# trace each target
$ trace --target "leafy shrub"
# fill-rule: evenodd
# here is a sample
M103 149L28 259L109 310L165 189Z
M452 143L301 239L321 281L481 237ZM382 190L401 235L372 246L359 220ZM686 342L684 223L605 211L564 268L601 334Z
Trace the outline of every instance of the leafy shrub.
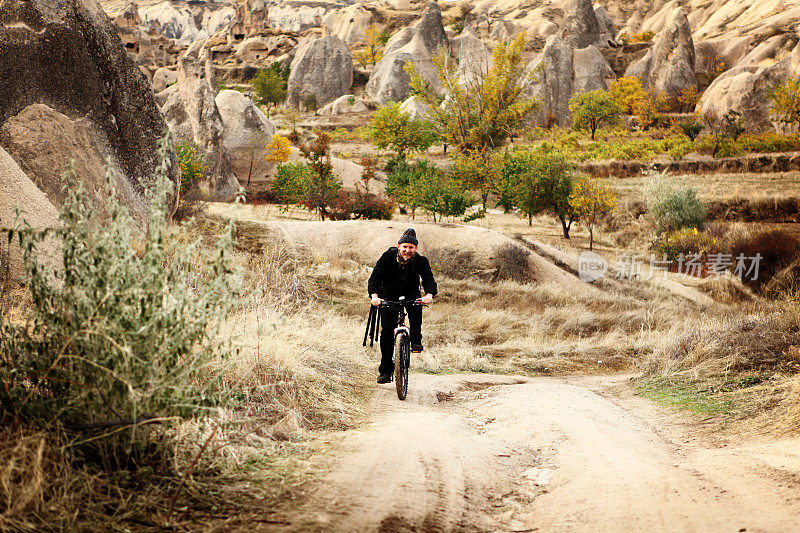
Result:
M181 142L176 144L175 148L181 172L181 177L179 193L179 202L174 217L178 221L198 214L203 211L202 196L200 185L206 170L203 156L199 153L196 144L189 142Z
M335 220L362 219L368 219L391 220L396 204L390 199L371 193L358 191L340 190L331 206L331 218Z
M759 288L771 280L773 276L793 262L800 253L800 239L782 229L773 229L751 235L741 236L732 243L731 250L734 260L742 253L746 259L760 254L759 274L756 280L745 279L744 281L754 287Z
M396 153L397 158L404 159L408 153L423 152L433 145L437 138L436 132L428 121L411 118L409 114L400 110L400 103L391 102L374 113L370 126L374 144L381 149L388 149Z
M696 121L687 121L680 124L681 131L693 142L703 130L702 124Z
M746 152L759 153L788 152L786 151L800 151L800 134L793 134L785 135L773 132L767 132L759 134L746 134L741 136L738 141L741 148Z
M167 171L166 141L161 148L162 163L157 170L156 183L149 208L150 226L142 234L126 208L121 205L108 173L108 195L99 210L88 191L71 178L60 214L60 227L53 231L62 251L58 265L40 261L35 250L45 234L19 230L27 282L32 299L28 321L0 322L0 403L10 416L53 423L74 431L99 433L91 440L94 452L107 466L121 463L148 446L147 429L140 427L150 421L168 423L176 417L189 416L221 401L215 377L206 372L208 365L229 352L217 337L219 327L232 308L239 282L228 265L233 246L234 227L230 225L209 257L199 252L198 242L186 247L170 236L167 199L172 187ZM95 213L109 213L102 221Z
M681 159L691 152L695 151L695 144L691 140L683 138L673 142L668 143L667 153L671 159Z
M531 269L529 261L530 255L530 251L518 245L510 243L506 243L497 247L493 252L493 266L498 269L498 279L509 279L520 282L528 281L531 277Z
M647 215L654 224L658 234L675 231L685 228L703 229L706 214L706 208L696 196L696 190L692 188L679 189L672 186L663 179L654 179L649 185L647 193Z
M720 252L722 247L719 239L708 232L700 231L695 228L685 228L672 232L664 238L659 240L654 243L653 248L656 253L660 255L666 255L667 259L674 261L682 254L686 256L693 254L697 254L704 256L710 253L716 253Z

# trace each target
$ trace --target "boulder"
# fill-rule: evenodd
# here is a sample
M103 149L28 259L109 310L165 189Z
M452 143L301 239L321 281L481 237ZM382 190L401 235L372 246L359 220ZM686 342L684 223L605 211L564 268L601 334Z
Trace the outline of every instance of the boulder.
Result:
M16 209L22 210L20 222L26 222L32 229L41 229L58 226L58 212L45 193L38 188L4 149L0 146L0 228L13 228L16 224ZM9 242L5 234L0 234L0 287L5 287L6 281L15 282L20 280L23 274L22 253L15 241ZM40 258L45 260L56 259L59 250L54 240L46 240L36 248Z
M108 157L119 174L118 184L124 202L138 220L147 223L146 198L154 183L154 173L160 163L158 153L159 142L166 129L166 123L158 108L150 84L125 51L116 30L95 0L79 0L67 3L55 3L42 0L5 2L0 10L0 134L0 143L36 184L53 184L46 193L52 202L56 202L60 191L59 178L71 159L100 161L99 165L85 164L77 177L87 183L104 182L106 172L102 164ZM172 151L170 158L169 177L177 185L179 178L177 159ZM73 136L65 142L65 132Z
M215 102L216 86L211 59L205 48L205 41L197 41L178 59L178 73L177 90L168 98L163 110L171 131L179 139L190 141L197 145L204 158L206 169L205 179L200 185L202 192L218 198L230 198L238 189L238 183L230 167L230 157L223 145L223 122Z
M346 44L336 36L329 35L324 37L307 42L300 46L291 64L291 71L288 81L288 91L287 100L290 105L299 106L303 97L308 94L312 94L316 97L317 105L321 106L348 92L353 83L353 61Z
M664 93L674 98L687 88L697 85L695 74L695 48L690 25L685 10L682 8L677 10L671 22L658 36L653 46L643 58L629 66L624 76L636 76L641 79L645 88Z
M573 65L573 48L563 39L555 34L547 39L545 46L538 58L532 64L532 69L540 69L537 81L533 87L533 94L540 98L542 103L541 109L536 113L537 122L549 126L557 124L563 126L570 125L571 117L568 104L572 94L574 70Z
M369 97L382 104L391 101L402 102L410 96L410 77L405 69L406 63L412 63L421 75L425 79L436 87L440 84L437 71L431 60L430 55L420 36L416 34L411 41L401 48L381 59L374 68L365 89L366 93Z
M165 67L161 67L156 70L153 76L152 83L154 92L158 93L164 90L168 87L177 82L178 75L176 70Z
M359 5L355 4L346 8L328 13L323 19L323 23L328 29L330 33L340 38L349 46L366 41L366 32L371 20L372 16L370 12Z
M789 77L800 75L800 45L797 45L789 57L771 66L747 66L737 67L725 72L715 79L701 97L697 107L697 111L718 120L731 110L741 113L744 125L751 131L755 131L769 129L771 122L768 92L772 86L783 81Z
M409 115L413 119L427 119L430 108L416 96L412 96L400 104L400 111Z
M569 126L572 121L569 109L569 100L574 94L606 88L615 78L613 70L595 45L580 49L575 49L559 36L555 35L548 39L542 52L532 63L529 69L540 69L530 91L542 100L542 108L533 116L536 122L545 126Z
M352 95L343 95L332 102L328 104L319 111L319 115L338 115L350 113L361 113L369 111L362 99Z
M573 82L572 93L587 92L597 90L607 90L611 82L615 81L616 77L609 64L599 50L594 46L589 46L582 49L577 49L573 51Z
M601 29L591 0L572 0L567 8L564 25L564 37L567 43L575 48L584 48L590 45L597 44L601 41Z
M479 37L474 32L471 27L467 26L458 37L452 39L451 47L458 63L458 72L461 80L465 83L471 83L487 73L492 63L491 53L487 47Z
M275 131L275 127L249 97L237 91L231 90L222 90L215 99L224 126L223 145L231 157L231 168L241 186L254 187L261 183L266 184L267 177L275 165L266 161L266 144L270 142Z

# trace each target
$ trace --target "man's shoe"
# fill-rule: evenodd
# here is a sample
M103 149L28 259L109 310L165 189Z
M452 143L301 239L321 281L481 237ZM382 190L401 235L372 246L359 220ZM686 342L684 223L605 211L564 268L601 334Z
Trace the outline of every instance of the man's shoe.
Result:
M385 384L390 382L392 377L388 374L380 374L378 378L377 379L377 383L380 384Z
M423 351L423 345L419 344L411 344L411 352L415 353L419 353Z

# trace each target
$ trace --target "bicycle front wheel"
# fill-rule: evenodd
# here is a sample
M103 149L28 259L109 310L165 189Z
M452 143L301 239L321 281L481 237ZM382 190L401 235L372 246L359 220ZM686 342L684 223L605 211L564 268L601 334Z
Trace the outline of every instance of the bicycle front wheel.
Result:
M410 360L410 341L408 335L404 333L398 333L395 338L394 358L395 360L395 378L397 394L400 400L405 400L407 394L408 382L408 372Z

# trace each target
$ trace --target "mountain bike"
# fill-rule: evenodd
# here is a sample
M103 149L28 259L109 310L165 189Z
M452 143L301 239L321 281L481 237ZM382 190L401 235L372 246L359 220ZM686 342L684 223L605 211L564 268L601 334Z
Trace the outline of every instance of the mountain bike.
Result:
M406 306L427 306L418 299L412 302L406 302L404 297L400 296L399 301L393 301L383 300L380 306L396 310L398 311L398 319L396 327L394 329L394 350L393 354L394 366L394 377L398 399L403 400L406 398L408 385L408 372L410 364L410 329L405 325L406 311Z

